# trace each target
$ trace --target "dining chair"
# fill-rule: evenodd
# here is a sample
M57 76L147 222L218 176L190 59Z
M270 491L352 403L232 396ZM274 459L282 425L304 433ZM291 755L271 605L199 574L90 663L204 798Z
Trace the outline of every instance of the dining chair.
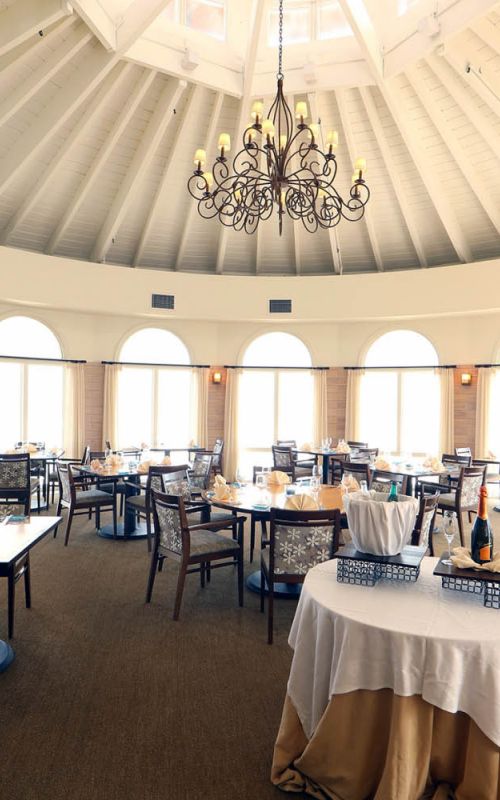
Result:
M486 468L485 484L493 484L498 487L500 484L500 461L493 461L486 459L473 459L471 466L484 467Z
M368 448L368 443L366 442L362 442L350 440L347 440L347 444L352 448L360 448L364 449Z
M338 548L340 535L340 511L335 509L312 511L297 511L277 509L272 508L270 516L270 533L269 546L261 551L261 612L265 611L265 591L267 585L268 595L268 643L273 644L274 610L274 589L276 581L297 584L303 582L308 571L317 564L331 559Z
M272 445L273 466L275 470L281 471L289 475L292 483L296 482L297 478L310 476L313 468L300 466L295 462L293 451L291 446L284 446Z
M40 488L38 479L31 475L30 460L30 454L17 453L15 454L0 454L0 506L8 506L10 510L6 513L13 513L10 507L22 507L24 515L30 515L31 496L37 492L38 506L38 513L40 513Z
M144 490L144 494L140 492L136 494L130 495L125 498L125 514L128 509L133 509L136 514L139 521L143 519L146 523L147 541L148 553L152 550L152 508L151 495L152 489L161 493L165 491L163 476L167 473L178 472L179 467L173 467L169 465L151 465L149 468L145 485L137 486L138 490Z
M456 512L461 546L464 546L464 535L462 514L467 511L470 523L472 513L477 513L480 487L485 483L486 466L482 467L467 467L461 466L456 486L450 492L449 488L435 483L419 481L420 493L438 491L438 512L451 511ZM440 491L447 488L448 491Z
M347 455L349 461L371 462L375 460L378 456L379 452L379 448L363 448L359 447L354 451Z
M124 507L125 497L128 491L128 487L123 479L113 481L107 480L104 478L97 478L97 487L102 491L118 495L120 499L119 513L121 517L124 512ZM106 451L90 451L89 458L89 463L94 460L105 461L106 455ZM141 452L133 450L134 455Z
M468 457L472 457L472 451L470 447L464 447L460 448L455 448L455 455L457 456Z
M411 545L415 546L429 548L431 557L434 555L433 542L432 537L438 505L439 497L439 493L429 495L423 494L420 498L418 511L414 529L411 538Z
M116 494L103 491L96 487L92 487L85 490L77 490L72 472L71 464L66 465L58 464L59 488L59 499L56 513L59 516L64 508L68 510L64 545L67 546L74 516L86 514L95 509L96 521L96 529L100 528L100 513L106 511L112 511L113 517L113 532L115 539L117 534L117 519ZM57 527L54 532L54 539L57 534Z
M370 484L370 471L368 462L354 462L346 461L340 463L341 475L341 479L347 474L352 475L359 483L362 481L366 481L368 487Z
M205 522L193 525L188 523L184 499L180 496L161 493L152 490L152 497L154 528L154 542L146 594L146 603L150 603L155 579L157 572L162 571L163 563L166 558L171 558L179 562L179 570L173 616L174 621L179 619L186 575L193 573L200 573L201 585L204 589L207 564L212 569L227 566L237 566L237 576L239 605L243 607L243 543L244 517L237 517L238 536L236 541L219 533L218 523Z
M369 488L381 493L390 493L391 482L396 482L398 494L406 495L408 487L408 476L403 474L380 470L374 470L371 475L371 480L369 484Z
M210 452L196 451L191 467L187 471L189 486L192 493L200 494L204 490L208 489L209 485L212 466L212 461L213 457Z
M310 469L318 463L318 457L313 455L306 455L292 452L295 464L301 467ZM291 447L293 452L293 450L297 449L297 441L293 438L288 440L277 440L276 445L279 447Z

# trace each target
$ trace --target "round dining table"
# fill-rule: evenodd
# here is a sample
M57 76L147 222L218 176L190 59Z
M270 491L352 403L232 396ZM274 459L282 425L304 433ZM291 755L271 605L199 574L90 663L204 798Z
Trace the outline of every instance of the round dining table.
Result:
M339 486L321 485L318 492L314 492L307 482L293 484L277 484L269 483L263 489L253 484L234 484L230 486L231 497L224 500L218 499L214 491L202 491L202 498L213 506L238 513L247 513L255 516L257 520L269 521L272 509L284 509L293 496L300 494L311 494L317 502L320 509L338 509L343 510L342 491ZM301 584L274 583L274 595L278 597L295 598L299 596L302 588ZM247 576L246 584L248 589L260 594L261 578L261 573L259 569Z
M500 639L498 635L498 610L484 607L481 596L446 590L434 572L438 559L425 557L417 582L380 581L373 587L338 583L336 558L318 565L308 572L288 640L294 652L281 724L274 751L271 781L286 792L307 792L315 797L385 800L417 800L421 798L492 800L500 796Z

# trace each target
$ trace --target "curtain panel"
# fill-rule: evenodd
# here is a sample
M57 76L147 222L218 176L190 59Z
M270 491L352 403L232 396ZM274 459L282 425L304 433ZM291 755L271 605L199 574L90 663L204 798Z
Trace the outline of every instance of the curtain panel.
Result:
M225 401L224 430L224 465L225 477L231 481L235 480L238 467L238 454L239 450L238 431L238 406L240 381L242 373L242 369L227 369L227 375Z
M68 363L64 367L64 439L63 446L67 457L74 458L80 458L85 446L85 379L84 364Z
M314 443L319 444L328 434L327 405L327 370L313 370L314 409L313 426L313 437Z
M476 429L474 455L478 458L486 458L490 456L490 438L489 433L490 423L491 397L493 382L495 376L497 372L494 368L482 367L478 369L477 393L476 400Z
M346 408L345 435L345 440L360 441L360 406L361 384L365 371L361 369L357 370L348 370L347 381Z
M105 364L104 389L103 428L103 440L102 445L104 450L106 441L110 442L113 449L117 449L119 445L117 429L118 409L118 385L121 369L120 365L114 364Z
M454 369L441 369L437 368L436 372L440 380L440 453L454 453Z
M193 380L197 389L194 393L196 397L195 434L196 443L206 449L208 445L208 401L209 369L204 367L193 369Z

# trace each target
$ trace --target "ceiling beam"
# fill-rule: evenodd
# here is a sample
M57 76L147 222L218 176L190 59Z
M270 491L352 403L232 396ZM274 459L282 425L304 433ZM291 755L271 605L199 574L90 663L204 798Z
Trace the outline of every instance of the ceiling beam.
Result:
M193 123L191 116L191 111L199 103L202 87L196 85L189 96L179 125L176 132L168 155L166 159L162 175L142 229L141 234L132 262L134 267L140 263L154 223L161 210L165 214L165 208L168 208L168 195L171 190L171 182L172 170L177 164L180 149L185 140L185 134ZM186 86L185 82L179 80L179 85Z
M473 22L470 27L476 35L482 39L495 53L500 55L500 32L497 26L490 22L487 16L484 17Z
M253 80L258 50L260 42L260 37L262 22L266 5L266 0L254 0L254 10L252 31L249 40L245 62L244 73L243 90L236 128L236 143L237 153L250 113L250 104ZM221 224L216 259L215 272L219 274L223 273L223 267L227 246L228 228Z
M217 144L217 132L219 125L219 121L224 99L223 91L216 94L205 140L205 149L207 153L215 151ZM177 252L177 256L175 265L175 269L180 271L185 254L187 243L192 232L192 225L197 207L197 201L193 198L191 198L188 212L183 227L180 241ZM134 259L134 265L136 265L135 258Z
M354 169L354 164L358 156L353 133L348 114L344 89L337 89L335 93L340 116L340 119L350 159L351 169ZM371 211L371 207L367 204L363 218L365 222L373 255L378 271L383 271L383 263L375 227Z
M421 267L429 266L420 236L412 214L410 205L392 158L390 147L388 143L374 102L369 90L365 87L360 87L359 91L371 128L373 132L398 202Z
M97 155L72 200L67 207L62 217L50 238L45 250L48 255L53 253L87 197L96 180L99 176L118 141L124 132L152 84L156 75L153 71L145 70L127 100Z
M432 54L427 60L428 65L453 99L466 115L469 121L484 140L489 146L498 158L499 152L499 142L497 130L488 119L483 115L479 116L479 110L476 104L472 100L468 91L464 88L455 71L444 58Z
M98 262L103 261L114 237L115 237L133 199L134 189L138 187L147 170L164 135L174 116L175 107L186 86L185 82L175 81L169 81L166 86L158 102L155 110L143 135L127 172L120 186L97 237L89 259Z
M332 260L332 267L334 274L342 274L342 269L339 240L338 235L337 226L327 228ZM311 118L314 120L323 119L322 110L319 103L318 92L308 94L308 101L311 112ZM323 152L325 152L325 146L323 134L323 130L321 127L321 141Z
M78 121L65 141L58 149L55 156L39 177L33 188L29 191L24 200L8 221L1 232L0 243L5 245L9 238L21 224L46 191L48 185L66 159L73 148L77 146L92 124L96 117L109 102L110 96L115 88L119 87L123 81L129 77L129 69L124 69L124 65L120 64L107 78L103 83L96 94L91 100L87 111Z
M116 31L116 47L118 51L122 52L138 40L151 24L153 23L168 4L169 0L133 0L118 23Z
M478 66L472 54L469 59L466 48L460 48L457 52L446 49L444 54L444 58L455 72L465 81L470 85L473 90L488 106L499 118L500 116L500 104L499 95L491 84L490 75L486 70L482 71L480 65Z
M2 161L0 168L0 193L4 191L13 181L20 170L33 160L48 140L58 132L76 110L82 106L118 62L118 56L109 54L101 50L94 50L89 56L84 67L78 71L75 77L61 88L33 123L18 139Z
M12 5L0 12L0 56L18 46L28 39L64 17L72 14L71 4L62 0L23 0Z
M75 10L98 39L106 50L116 50L116 27L115 22L103 3L99 0L71 0L73 6Z
M34 52L38 49L45 51L45 46L52 43L53 39L60 36L70 27L75 24L76 19L73 15L68 15L50 27L43 37L38 36L32 43L28 39L19 47L0 57L0 70L2 82L11 80L11 73L26 65L32 60Z
M25 104L66 64L87 44L93 39L93 35L82 23L77 29L73 31L39 68L31 72L28 78L23 82L17 84L0 105L0 126L4 124Z
M416 95L449 151L460 171L496 230L500 234L500 210L495 202L491 199L488 184L479 176L471 163L467 152L460 144L439 103L434 100L433 93L429 91L417 68L413 66L411 70L407 71L406 76Z
M366 54L376 76L381 80L384 76L384 61L382 47L365 4L362 0L339 0L339 4L358 42L361 46L362 51Z

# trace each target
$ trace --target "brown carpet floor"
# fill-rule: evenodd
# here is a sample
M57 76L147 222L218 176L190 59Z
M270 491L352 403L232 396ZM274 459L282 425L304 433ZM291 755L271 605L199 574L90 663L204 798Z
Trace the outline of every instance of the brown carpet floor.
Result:
M211 584L202 591L197 575L188 577L180 621L171 621L177 570L172 562L157 577L152 605L145 605L144 598L149 561L145 541L119 542L99 538L85 517L76 520L68 549L63 546L62 527L56 540L46 539L32 550L32 610L25 610L21 583L18 587L16 610L15 662L0 677L0 800L206 800L275 799L285 796L269 783L273 745L279 724L291 658L286 638L297 602L277 600L275 644L266 645L266 618L259 612L259 597L245 589L245 608L237 606L236 577L232 568L214 571ZM0 605L0 635L6 637L6 587L2 586ZM436 537L436 552L443 550L442 535ZM492 513L492 523L498 528L499 515ZM247 575L257 566L246 563Z
M144 598L149 561L145 541L125 542L98 538L86 517L78 517L67 548L63 547L62 527L56 539L45 539L32 550L32 610L25 610L22 583L18 584L14 646L16 660L0 677L0 800L171 800L276 798L284 795L269 782L273 746L279 723L291 658L287 634L297 602L278 601L275 645L266 644L266 617L259 612L259 597L245 589L245 608L238 608L234 568L214 570L210 586L201 590L198 575L188 576L180 621L171 620L177 570L172 562L157 576L152 605L145 605ZM6 638L6 581L2 581L0 612L0 637Z

